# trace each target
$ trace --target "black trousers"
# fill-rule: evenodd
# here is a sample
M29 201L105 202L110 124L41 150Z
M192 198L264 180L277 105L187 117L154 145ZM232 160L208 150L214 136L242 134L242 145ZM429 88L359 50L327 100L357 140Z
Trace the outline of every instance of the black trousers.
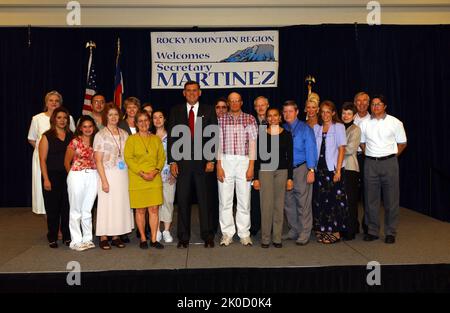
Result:
M211 212L208 203L208 193L211 189L208 185L209 181L202 165L193 163L193 165L184 163L183 166L179 166L180 173L177 178L176 195L178 207L177 236L180 241L189 241L191 232L191 201L193 189L193 186L195 186L199 210L200 234L202 239L206 241L214 238L210 216Z
M255 190L252 186L251 188L251 204L250 213L251 223L250 232L253 236L257 234L261 227L261 219L260 198L260 194L259 190Z
M359 173L359 191L360 195L359 200L360 198L363 209L362 219L361 223L364 234L368 234L368 228L367 224L365 220L365 196L364 189L365 191L364 184L364 165L365 157L363 153L358 153L357 156L358 163L360 172ZM357 229L358 231L359 229L359 224Z
M219 226L219 205L218 186L217 175L215 169L214 172L206 174L207 178L207 185L210 191L207 193L208 199L208 207L210 208L209 221L213 233L216 234Z
M46 191L43 186L43 181L42 184L43 195L47 219L48 232L47 237L49 242L56 242L58 238L58 233L60 226L63 237L63 241L69 240L71 239L69 227L69 215L70 209L67 190L67 172L63 171L48 171L48 174L51 185L51 191Z
M358 215L358 204L360 196L359 187L359 183L360 173L355 171L345 170L344 173L344 179L345 189L347 197L348 210L349 214L348 218L347 229L348 235L354 235L359 228Z

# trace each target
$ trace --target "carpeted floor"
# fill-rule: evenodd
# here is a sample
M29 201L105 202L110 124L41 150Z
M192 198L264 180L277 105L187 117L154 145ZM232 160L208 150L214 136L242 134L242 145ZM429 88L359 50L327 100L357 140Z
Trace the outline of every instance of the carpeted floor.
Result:
M130 242L125 249L114 248L108 252L98 248L80 252L75 252L62 245L57 249L49 249L46 239L46 222L44 218L33 214L30 208L0 208L0 273L66 272L68 262L73 261L79 262L82 271L139 270L164 269L238 268L316 267L350 265L365 265L370 261L377 261L382 265L427 264L450 263L450 224L436 220L406 209L401 210L396 245L385 245L383 235L380 240L373 242L364 242L360 233L356 240L329 245L318 244L313 238L307 246L298 246L292 241L284 241L281 249L274 248L264 249L260 247L259 235L254 241L253 247L243 247L236 236L234 243L228 247L219 247L220 234L216 236L216 247L205 249L199 236L197 212L193 209L192 220L192 240L188 249L176 249L176 242L169 244L162 250L151 249L141 250L138 246L139 240L132 233ZM172 232L175 238L176 231L175 226Z

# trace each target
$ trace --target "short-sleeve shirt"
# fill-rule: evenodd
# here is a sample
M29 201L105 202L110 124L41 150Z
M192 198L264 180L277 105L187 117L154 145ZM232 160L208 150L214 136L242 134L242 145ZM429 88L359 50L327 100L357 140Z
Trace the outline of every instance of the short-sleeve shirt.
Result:
M361 131L361 143L366 144L365 154L366 156L377 157L382 157L398 153L398 148L397 144L407 142L406 134L402 122L393 116L386 114L384 118L379 119L373 118L366 120L360 125Z
M367 113L364 117L360 117L358 113L356 114L355 115L354 124L358 126L366 120L370 119L370 113ZM362 149L358 146L358 150L357 148L358 153L362 153Z
M249 141L256 141L257 137L257 124L255 118L251 115L242 112L236 117L229 113L225 114L219 118L218 122L220 129L220 140L221 152L222 154L248 156L249 154Z
M97 133L94 139L94 152L99 152L103 153L103 165L105 169L114 169L118 168L119 161L124 161L124 151L125 143L128 137L128 133L118 127L119 135L113 135L106 126L105 128Z
M79 171L87 169L96 169L96 166L93 154L94 150L93 147L84 144L81 138L77 137L72 139L68 146L70 148L75 152L72 165L71 167L71 171Z
M29 129L28 136L28 140L31 140L36 141L36 149L43 133L48 130L50 129L50 117L45 114L47 113L43 112L33 116L31 124ZM72 116L70 116L70 129L73 133L75 130L75 124Z

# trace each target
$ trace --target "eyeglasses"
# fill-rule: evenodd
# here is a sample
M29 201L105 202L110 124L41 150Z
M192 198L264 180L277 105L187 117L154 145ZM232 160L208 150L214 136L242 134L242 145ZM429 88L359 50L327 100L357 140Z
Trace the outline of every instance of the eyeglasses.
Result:
M101 100L95 100L91 102L95 103L105 103L105 101Z
M378 102L380 103L372 103L371 106L382 106L385 104L382 102Z

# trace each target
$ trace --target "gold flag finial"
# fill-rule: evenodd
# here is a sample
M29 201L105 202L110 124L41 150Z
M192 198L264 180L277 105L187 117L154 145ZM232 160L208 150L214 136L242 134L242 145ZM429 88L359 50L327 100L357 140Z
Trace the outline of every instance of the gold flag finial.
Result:
M92 51L93 48L96 48L96 46L95 42L91 41L88 41L86 44L86 48L88 48Z
M307 85L308 89L308 97L311 94L312 90L312 85L317 82L316 81L315 79L312 75L308 75L305 79L305 82L309 84Z

